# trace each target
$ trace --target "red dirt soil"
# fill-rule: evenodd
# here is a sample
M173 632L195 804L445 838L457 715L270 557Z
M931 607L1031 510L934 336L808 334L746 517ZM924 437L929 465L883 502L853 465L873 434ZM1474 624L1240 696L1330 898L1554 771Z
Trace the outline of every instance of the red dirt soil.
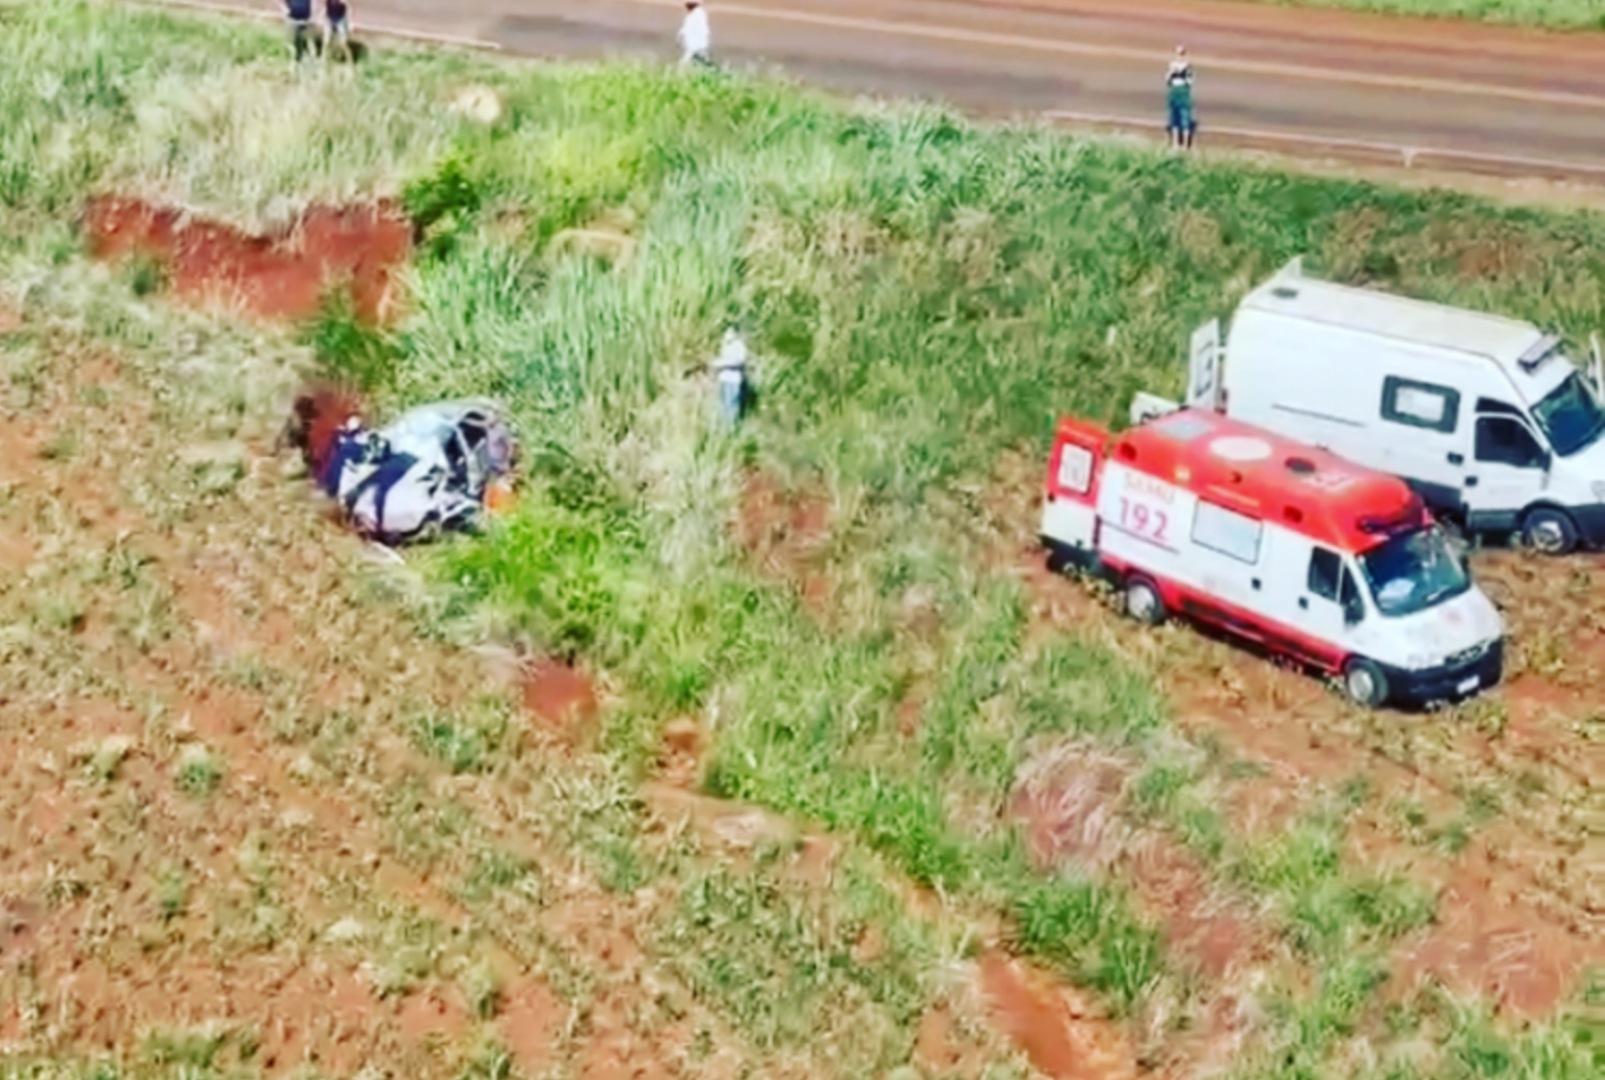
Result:
M1012 801L1012 814L1022 827L1033 856L1044 867L1057 867L1070 860L1098 873L1112 873L1132 885L1141 904L1159 921L1169 948L1197 966L1209 979L1221 980L1232 967L1268 950L1268 944L1248 913L1233 913L1231 903L1213 886L1209 870L1192 854L1160 831L1130 823L1120 808L1133 772L1128 763L1109 756L1064 749L1030 767Z
M747 553L768 575L794 583L806 609L817 616L824 614L830 604L831 584L817 564L830 535L830 506L824 497L814 493L787 491L772 474L756 470L748 473L742 489L735 525L735 537Z
M85 210L84 227L93 255L109 260L138 254L158 260L168 271L177 295L198 302L237 299L256 316L272 319L297 319L314 315L330 288L347 288L357 315L370 322L381 322L394 313L393 283L394 271L406 262L411 248L412 227L392 203L343 208L312 207L282 234L251 236L231 226L189 216L180 210L158 207L136 200L105 196L92 201Z
M1120 1029L1092 1011L1077 995L1021 962L991 951L980 960L980 982L993 1010L995 1021L1016 1043L1039 1072L1056 1080L1114 1080L1136 1076L1133 1051L1120 1035Z
M551 658L544 658L528 665L524 670L521 685L522 700L527 711L549 729L557 731L568 730L573 724L594 718L600 707L594 683L587 674L573 666Z

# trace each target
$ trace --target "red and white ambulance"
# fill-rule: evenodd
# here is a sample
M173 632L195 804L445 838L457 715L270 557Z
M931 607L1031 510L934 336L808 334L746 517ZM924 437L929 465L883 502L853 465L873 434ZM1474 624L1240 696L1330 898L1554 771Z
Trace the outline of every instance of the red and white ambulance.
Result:
M1213 412L1186 409L1153 419L1114 436L1100 426L1076 420L1061 420L1050 461L1041 533L1056 566L1078 563L1108 575L1123 591L1127 614L1154 625L1173 612L1212 625L1340 678L1355 702L1374 707L1390 701L1422 703L1464 697L1496 684L1502 674L1503 626L1500 614L1470 578L1465 562L1405 482Z

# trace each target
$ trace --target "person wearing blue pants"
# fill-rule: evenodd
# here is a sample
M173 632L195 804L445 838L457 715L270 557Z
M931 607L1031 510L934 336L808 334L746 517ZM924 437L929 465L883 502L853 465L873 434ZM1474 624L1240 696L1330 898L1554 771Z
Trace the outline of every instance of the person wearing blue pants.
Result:
M313 0L282 0L287 22L293 62L297 64L306 59L313 49Z
M1192 150L1197 127L1193 103L1194 72L1184 46L1177 46L1175 58L1169 66L1166 77L1168 118L1167 127L1171 146L1176 149Z
M739 331L733 327L726 330L719 354L714 359L711 366L717 377L720 415L726 426L733 428L742 420L748 398L747 368L749 357L747 346Z

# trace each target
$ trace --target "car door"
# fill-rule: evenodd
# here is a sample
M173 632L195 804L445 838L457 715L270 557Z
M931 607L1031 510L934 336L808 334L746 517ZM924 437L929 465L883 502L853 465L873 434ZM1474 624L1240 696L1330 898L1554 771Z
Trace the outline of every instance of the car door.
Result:
M1538 497L1546 487L1550 457L1525 419L1512 408L1498 406L1496 411L1486 409L1480 410L1475 420L1474 453L1464 480L1469 525L1481 529L1513 529L1517 527L1521 511Z

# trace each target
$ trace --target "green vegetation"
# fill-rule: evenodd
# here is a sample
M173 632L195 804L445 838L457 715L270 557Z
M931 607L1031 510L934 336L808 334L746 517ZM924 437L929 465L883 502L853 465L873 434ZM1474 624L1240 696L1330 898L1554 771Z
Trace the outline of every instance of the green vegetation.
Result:
M1346 9L1439 18L1457 18L1555 29L1584 31L1605 29L1605 12L1595 0L1259 0L1286 5Z
M1002 924L1008 942L1155 1027L1188 1022L1200 1003L1141 900L1117 874L1041 869L1024 848L1010 804L1021 769L1069 743L1132 765L1126 812L1176 836L1316 974L1276 985L1264 1044L1243 1057L1266 1075L1329 1075L1359 1032L1389 1053L1423 1031L1437 1040L1431 1074L1590 1076L1589 1049L1565 1023L1512 1040L1479 1015L1444 1008L1388 1034L1380 994L1388 946L1432 919L1431 897L1344 860L1345 806L1324 808L1273 840L1245 838L1207 800L1222 771L1175 727L1157 676L1165 667L1096 624L1047 626L1018 567L1044 441L1061 411L1118 420L1136 388L1175 388L1186 331L1292 256L1307 252L1326 274L1531 317L1580 337L1605 322L1605 221L1589 214L1502 208L1466 197L1299 177L1242 164L1193 162L1035 129L977 128L935 109L847 107L778 83L620 67L535 67L384 48L358 73L289 73L276 35L241 26L65 1L1 8L0 263L21 297L148 361L215 380L256 347L207 322L155 313L160 274L87 269L72 222L89 194L115 189L255 227L286 222L307 202L395 197L425 233L403 319L381 333L333 301L305 328L262 346L285 358L302 350L391 405L442 395L493 394L509 403L530 443L530 481L517 514L482 536L420 556L435 588L415 603L433 635L518 637L603 671L621 698L604 720L602 764L469 806L467 782L518 777L527 762L505 713L411 702L375 720L336 710L308 721L297 698L238 655L226 661L235 682L266 696L267 731L295 748L298 777L360 776L393 849L416 871L449 882L485 928L574 1000L586 1000L588 975L569 969L550 931L528 931L550 877L502 847L509 834L555 835L618 903L668 876L684 887L648 935L700 998L759 1047L795 1048L822 1026L840 1033L864 1015L909 1024L932 997L926 971L950 950L886 911L885 888L849 882L840 926L789 892L776 868L688 870L689 855L648 843L635 784L653 767L663 726L689 713L707 721L704 788L815 824L854 845L857 860ZM381 992L402 995L443 975L457 979L477 1016L493 1013L505 988L489 966L455 968L443 923L393 911L381 920L370 963ZM760 411L738 436L715 432L702 364L727 322L745 325L759 354ZM817 548L762 560L735 538L757 476L826 519ZM375 724L449 773L449 783L378 773L381 738ZM37 599L41 640L69 643L88 606L69 592ZM186 753L176 782L220 804L223 758ZM470 82L502 94L505 115L487 127L449 108ZM855 1051L861 1075L907 1058L907 1031L876 1035ZM632 243L628 259L556 242L574 229L616 231ZM157 593L128 634L149 648L171 631ZM161 1061L209 1066L219 1047L167 1040ZM183 519L203 504L140 493L153 520ZM872 923L888 941L882 964L854 959L859 931ZM164 919L190 905L182 876L156 898ZM44 395L19 351L8 393ZM502 1076L507 1056L491 1045L472 1070ZM182 395L169 396L164 421L188 421ZM1155 649L1208 649L1180 632ZM509 814L496 836L477 818Z
M1457 18L1567 30L1605 30L1605 11L1597 0L1258 0L1288 6L1334 8L1440 18Z

